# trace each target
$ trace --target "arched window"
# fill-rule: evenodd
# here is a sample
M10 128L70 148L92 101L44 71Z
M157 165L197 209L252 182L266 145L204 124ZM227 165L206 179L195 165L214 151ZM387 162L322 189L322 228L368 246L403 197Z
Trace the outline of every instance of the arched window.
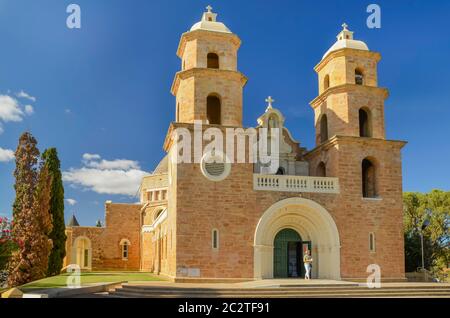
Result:
M362 162L362 191L363 197L368 198L373 198L377 197L376 180L376 168L374 164L368 159L364 159Z
M122 239L120 242L122 258L122 260L128 260L129 254L129 246L131 245L129 240L125 239Z
M316 175L319 177L326 177L326 166L324 162L320 162L318 166L317 165Z
M327 74L324 79L324 90L327 90L329 88L330 84L330 82L329 75Z
M277 171L276 175L285 175L285 169L283 167L279 167Z
M360 136L363 137L372 137L371 124L371 116L370 111L362 108L359 111L359 120Z
M370 234L369 232L369 250L370 252L374 252L376 251L375 238L375 233L371 232Z
M215 250L219 249L219 231L217 229L213 229L212 232L212 248Z
M320 123L320 139L321 143L322 143L328 140L328 125L326 113L321 116Z
M207 58L207 68L218 69L219 69L219 58L217 54L213 53L208 53Z
M361 69L357 68L356 70L355 68L355 84L360 85L364 85L364 77L363 73Z
M207 119L210 125L220 125L221 123L221 103L220 99L216 96L208 96L207 99Z

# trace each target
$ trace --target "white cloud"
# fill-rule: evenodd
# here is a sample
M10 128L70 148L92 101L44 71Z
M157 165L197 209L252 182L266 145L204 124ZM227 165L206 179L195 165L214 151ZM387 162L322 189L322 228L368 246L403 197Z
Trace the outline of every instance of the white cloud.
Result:
M5 122L18 122L22 121L24 114L17 100L7 95L0 95L0 120L2 120Z
M97 154L92 154L87 153L83 154L82 158L84 159L82 160L88 161L93 160L97 160L101 159L101 156Z
M65 199L65 200L69 205L73 206L77 204L77 201L75 199L71 199L69 198L70 199Z
M0 162L6 162L14 160L15 156L13 151L8 149L4 149L0 147Z
M31 115L34 113L34 109L32 105L27 105L22 109L21 105L18 100L8 95L0 95L0 133L1 135L4 131L2 124L2 122L22 122L24 115ZM27 94L23 90L22 93Z
M80 168L72 168L63 173L63 180L72 185L80 186L85 189L93 191L102 194L120 194L130 196L135 196L143 177L149 174L141 169L137 161L123 159L111 160L101 160L100 155L94 154L84 154L82 162L84 166Z
M86 162L86 166L92 168L94 168L102 170L125 170L136 169L136 170L140 169L138 162L130 160L120 159L110 161L106 160L96 161L92 161Z
M34 102L36 102L36 98L35 97L30 95L24 91L22 89L20 92L15 95L19 98L22 98L30 100Z
M68 108L64 110L66 114L71 114L72 113L71 109L68 109Z
M25 113L28 115L30 115L34 113L34 109L33 106L29 105L26 105L25 108Z

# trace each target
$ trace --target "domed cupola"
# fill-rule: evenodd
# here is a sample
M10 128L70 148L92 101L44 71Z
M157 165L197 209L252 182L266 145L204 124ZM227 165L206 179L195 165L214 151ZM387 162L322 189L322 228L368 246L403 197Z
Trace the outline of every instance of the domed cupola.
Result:
M193 25L190 31L201 30L203 30L217 32L232 33L223 23L219 22L217 22L217 13L213 13L212 10L213 9L209 4L206 8L208 12L204 12L201 21Z
M355 40L354 41L353 34L354 32L348 30L348 25L345 23L342 25L343 29L337 36L337 40L335 44L326 52L322 59L324 59L332 52L345 48L355 49L360 50L369 51L369 49L367 45L363 41Z

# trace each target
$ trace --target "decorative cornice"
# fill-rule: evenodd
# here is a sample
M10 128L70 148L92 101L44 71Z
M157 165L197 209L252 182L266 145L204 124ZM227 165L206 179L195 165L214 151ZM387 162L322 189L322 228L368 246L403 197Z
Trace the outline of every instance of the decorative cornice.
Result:
M396 146L401 150L407 143L406 141L396 140L389 140L377 138L362 137L356 136L351 136L335 135L325 142L317 146L313 149L309 151L304 155L306 159L313 157L317 152L326 150L331 148L336 145L345 143L366 142L377 144L388 144Z
M327 57L319 62L314 68L315 71L318 72L331 60L335 58L345 56L343 57L364 56L373 58L378 63L381 59L381 54L378 52L368 51L349 48L343 48L338 50L334 51L327 55Z
M311 108L315 108L322 104L326 100L329 95L335 94L349 92L357 90L364 90L372 94L381 96L385 99L389 97L389 92L387 88L377 87L364 85L360 85L347 83L348 84L343 84L336 86L331 87L326 90L310 102Z
M246 86L245 85L249 79L239 71L235 71L218 69L204 68L193 68L176 73L171 89L171 93L176 96L181 79L182 80L195 76L206 76L217 77L221 76L226 77L235 77L235 79L241 81L242 86Z
M231 43L232 43L236 46L236 50L238 50L241 44L241 40L236 34L230 33L226 33L204 30L196 30L192 31L189 31L182 34L177 50L177 57L182 58L187 41L194 40L201 37L215 37L230 38Z

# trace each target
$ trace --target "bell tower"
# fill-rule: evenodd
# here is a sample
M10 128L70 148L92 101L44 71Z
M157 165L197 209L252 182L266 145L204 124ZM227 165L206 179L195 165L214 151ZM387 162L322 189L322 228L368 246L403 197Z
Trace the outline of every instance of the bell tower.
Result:
M353 39L353 32L349 30L347 25L343 23L343 28L335 42L315 68L319 82L319 95L310 103L315 113L316 139L316 147L305 155L310 167L310 175L317 176L335 177L339 179L340 193L333 208L333 216L338 220L345 220L339 228L341 261L341 278L366 277L366 268L371 264L378 264L382 271L381 275L404 279L403 211L402 200L402 168L401 151L407 142L386 139L385 132L384 103L388 95L388 89L378 87L377 65L381 58L379 53L370 51L366 43Z
M217 14L212 11L212 7L208 6L202 17L201 21L197 23L187 32L182 35L177 52L178 56L181 60L181 71L176 74L171 91L176 98L176 122L189 123L201 120L204 124L242 127L242 97L243 89L248 79L237 70L237 53L241 43L239 37L231 32L223 23L217 21Z
M335 136L373 137L379 139L385 139L384 114L384 101L388 96L387 89L378 87L377 72L377 65L381 58L379 53L370 51L366 44L353 38L353 33L344 22L343 29L337 36L337 41L325 54L320 62L315 68L318 75L319 85L319 95L311 104L315 112L316 134L316 146Z

